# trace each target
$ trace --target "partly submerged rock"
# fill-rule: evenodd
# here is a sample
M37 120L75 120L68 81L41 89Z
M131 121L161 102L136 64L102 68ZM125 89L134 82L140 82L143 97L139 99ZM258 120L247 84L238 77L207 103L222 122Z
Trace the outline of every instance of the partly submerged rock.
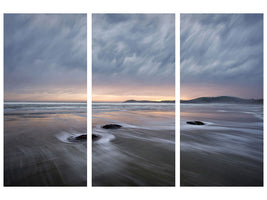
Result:
M75 137L76 140L87 140L87 136L88 135L85 134Z
M101 137L100 135L92 134L92 140L95 141L99 140Z
M81 134L83 135L76 136L72 136L67 139L72 142L86 141L87 139L87 134Z
M204 125L206 124L200 121L189 121L185 123L188 123L186 124L197 125Z
M121 125L115 124L109 124L102 126L102 128L107 129L117 129L123 127Z

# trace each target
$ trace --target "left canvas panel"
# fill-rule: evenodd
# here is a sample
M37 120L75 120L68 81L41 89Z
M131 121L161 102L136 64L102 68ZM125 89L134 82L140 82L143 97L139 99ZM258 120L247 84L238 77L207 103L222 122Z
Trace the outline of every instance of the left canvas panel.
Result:
M4 186L87 186L87 181L87 83L87 26L87 19L86 14L4 14Z

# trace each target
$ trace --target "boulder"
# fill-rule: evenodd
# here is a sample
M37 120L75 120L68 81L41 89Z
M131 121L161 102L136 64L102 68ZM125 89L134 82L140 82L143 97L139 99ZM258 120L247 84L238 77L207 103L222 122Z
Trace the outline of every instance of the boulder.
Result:
M75 137L76 140L87 140L87 136L88 135L85 134Z
M92 134L92 140L95 141L99 140L101 137L100 135Z
M102 126L102 128L107 129L117 129L123 127L121 125L115 124L109 124Z
M189 121L185 123L188 123L186 124L195 125L204 125L206 124L200 121Z
M67 139L72 142L77 142L82 141L80 142L88 140L87 139L87 134L83 134L83 135L76 136L72 136Z

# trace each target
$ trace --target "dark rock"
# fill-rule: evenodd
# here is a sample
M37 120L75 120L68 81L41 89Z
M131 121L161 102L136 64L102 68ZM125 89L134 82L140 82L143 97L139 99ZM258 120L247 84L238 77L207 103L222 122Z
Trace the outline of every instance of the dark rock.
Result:
M99 140L101 137L102 136L98 135L92 134L92 140L95 141Z
M76 136L72 136L67 139L72 142L86 141L87 139L87 134L83 134L83 135Z
M76 140L87 140L87 136L88 135L85 134L75 137Z
M197 125L204 125L206 124L200 121L189 121L185 123L188 123L186 124Z
M109 124L102 126L102 128L107 129L117 129L123 127L121 125L115 124Z

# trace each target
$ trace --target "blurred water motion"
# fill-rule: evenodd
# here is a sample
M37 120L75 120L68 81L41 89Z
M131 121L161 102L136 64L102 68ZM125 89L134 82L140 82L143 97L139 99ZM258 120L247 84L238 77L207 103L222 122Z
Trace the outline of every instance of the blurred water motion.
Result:
M93 103L93 133L102 137L93 143L92 152L93 163L92 168L93 186L174 186L175 182L175 119L174 104L154 103ZM114 130L108 130L101 128L102 125L111 123L120 124L122 128Z
M181 119L180 123L181 129L180 145L181 153L181 185L184 186L263 186L263 105L259 104L181 104ZM197 126L186 124L186 121L198 120L203 122L207 125L201 126Z
M81 134L86 134L86 103L54 102L5 102L4 106L4 186L86 186L87 182L87 151L86 142L69 142L68 137L73 136L77 136Z

